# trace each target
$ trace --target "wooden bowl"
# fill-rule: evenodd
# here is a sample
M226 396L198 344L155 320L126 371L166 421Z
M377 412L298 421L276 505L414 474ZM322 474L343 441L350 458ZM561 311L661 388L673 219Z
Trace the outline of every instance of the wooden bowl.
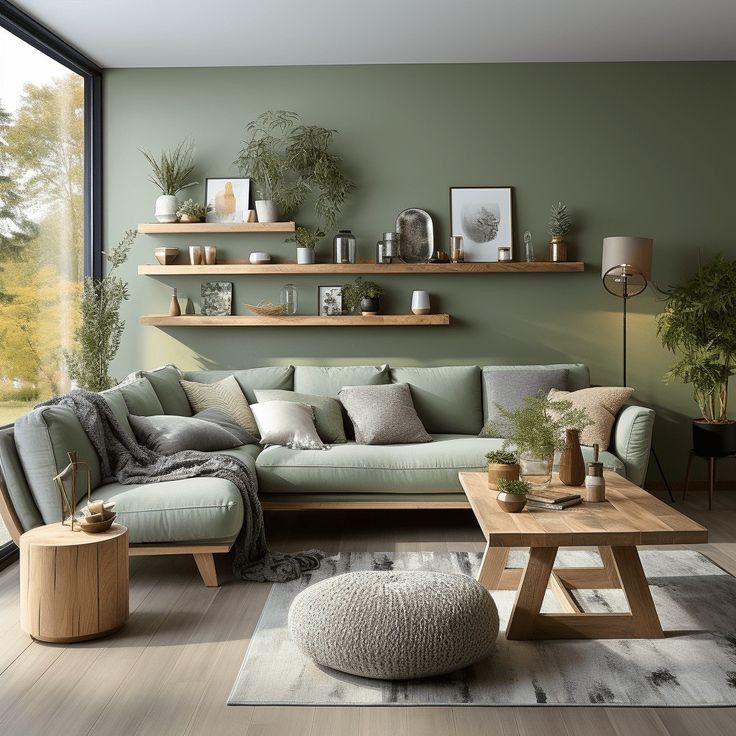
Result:
M526 495L512 494L501 492L499 492L497 496L497 503L502 510L508 513L518 513L522 511L526 505L527 499Z
M90 533L100 533L109 530L114 522L116 514L113 514L111 518L99 521L89 521L87 520L100 515L93 515L90 517L86 517L80 520L79 524L81 529L85 532Z
M179 253L179 249L170 247L159 247L155 249L155 257L161 265L171 265L177 260Z

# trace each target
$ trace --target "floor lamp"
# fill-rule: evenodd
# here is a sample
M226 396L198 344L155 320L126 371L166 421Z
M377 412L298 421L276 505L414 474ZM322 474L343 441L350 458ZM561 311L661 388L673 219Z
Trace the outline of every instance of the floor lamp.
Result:
M643 292L651 279L653 240L648 238L626 236L604 237L603 244L601 277L605 289L611 294L622 299L623 308L622 385L627 386L627 304L629 299ZM669 484L652 443L651 451L670 498L674 503L674 498Z

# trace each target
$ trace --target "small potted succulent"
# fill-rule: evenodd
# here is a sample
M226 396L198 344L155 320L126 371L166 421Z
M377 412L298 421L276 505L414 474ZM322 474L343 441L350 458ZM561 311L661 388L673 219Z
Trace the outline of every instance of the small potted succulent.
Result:
M531 488L531 484L529 482L517 479L508 479L500 478L498 481L499 492L497 496L497 501L501 509L508 513L517 513L523 510L527 501L527 494Z
M562 202L558 202L551 207L550 216L548 227L551 238L549 242L549 260L555 262L562 262L567 261L568 255L568 248L564 238L572 228L573 222L567 210L567 205Z
M488 489L499 491L498 484L499 479L517 480L519 478L520 468L518 461L518 455L512 451L502 450L494 450L487 453L485 457L488 463Z
M180 222L185 223L198 223L204 220L206 213L206 207L202 204L196 202L192 199L188 199L178 207L176 214Z
M373 282L364 280L359 276L355 281L342 287L342 294L343 302L348 312L353 312L359 308L363 316L374 315L378 313L380 306L380 298L384 292L384 288Z
M285 242L295 242L297 245L297 263L301 265L315 264L315 248L318 243L325 235L323 231L317 228L308 228L303 226L299 226L295 228L295 233L292 237L287 238Z

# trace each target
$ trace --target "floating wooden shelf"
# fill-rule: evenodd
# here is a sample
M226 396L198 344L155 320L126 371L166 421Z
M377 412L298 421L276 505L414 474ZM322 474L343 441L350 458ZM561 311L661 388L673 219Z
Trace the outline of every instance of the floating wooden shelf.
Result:
M553 262L536 261L532 262L479 262L427 264L408 264L404 263L386 264L367 263L341 264L324 263L305 265L298 265L294 262L272 263L260 265L245 263L224 263L213 265L170 265L166 266L147 264L138 266L138 275L162 276L199 275L203 276L224 275L287 274L297 275L326 274L400 274L415 273L422 274L459 273L562 273L583 272L585 263L581 262Z
M418 326L449 325L450 315L441 313L424 315L404 314L365 316L352 315L331 317L312 315L281 316L277 317L249 316L219 316L185 315L174 317L166 315L142 315L139 320L140 324L161 327L306 327L323 326L327 327L382 326Z
M138 232L148 234L205 234L228 233L290 233L295 231L295 222L258 223L144 223L138 225Z

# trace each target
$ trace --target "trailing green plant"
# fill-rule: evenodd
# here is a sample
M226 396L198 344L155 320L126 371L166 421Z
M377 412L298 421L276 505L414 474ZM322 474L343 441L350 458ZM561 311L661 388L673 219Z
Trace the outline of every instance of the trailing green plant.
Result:
M246 136L235 162L241 173L254 179L258 191L262 199L273 201L281 216L287 217L301 205L308 192L306 185L296 175L291 166L290 157L287 151L289 144L289 134L300 120L296 113L282 110L264 112L246 125Z
M157 159L151 153L143 149L139 149L150 165L152 170L149 180L159 188L163 195L175 195L180 191L199 183L191 180L194 169L194 144L191 138L186 138L172 149L161 153Z
M678 380L691 385L694 399L705 421L711 423L724 423L728 421L729 378L733 375L736 361L736 260L729 260L719 254L683 284L665 290L665 309L657 318L657 333L663 346L675 354L676 360L664 378L668 384Z
M573 407L573 403L567 400L554 401L545 396L526 396L522 406L512 411L495 404L501 416L500 421L489 423L483 429L480 435L490 437L497 436L506 437L502 450L514 451L520 455L538 458L550 457L557 451L562 451L565 446L564 430L569 429L577 429L581 431L594 423L585 409Z
M203 219L205 217L207 209L205 205L194 201L193 199L188 199L179 206L176 213L177 217L187 216L193 218Z
M312 249L316 247L317 244L325 235L324 231L316 228L309 228L302 226L296 226L295 233L292 237L287 238L285 242L295 242L298 246Z
M73 350L63 351L69 375L79 388L97 392L113 387L117 382L109 373L110 364L119 350L125 324L120 315L120 306L129 299L128 284L117 275L117 270L127 259L131 247L137 235L137 230L128 230L119 243L108 252L104 253L108 266L106 275L98 279L85 277L79 311L79 322L74 334L76 346Z
M353 312L357 310L362 299L367 298L379 298L384 292L383 288L374 282L364 280L359 275L352 283L346 284L341 289L343 304L348 312Z
M500 478L496 481L499 491L510 494L517 495L526 495L532 487L530 482L518 479L510 479Z
M519 459L517 453L502 449L500 450L494 450L486 453L485 458L489 464L496 464L513 465L518 463Z
M559 202L551 206L550 217L548 225L549 232L552 237L564 237L571 229L573 225L572 219L567 210L567 204Z

